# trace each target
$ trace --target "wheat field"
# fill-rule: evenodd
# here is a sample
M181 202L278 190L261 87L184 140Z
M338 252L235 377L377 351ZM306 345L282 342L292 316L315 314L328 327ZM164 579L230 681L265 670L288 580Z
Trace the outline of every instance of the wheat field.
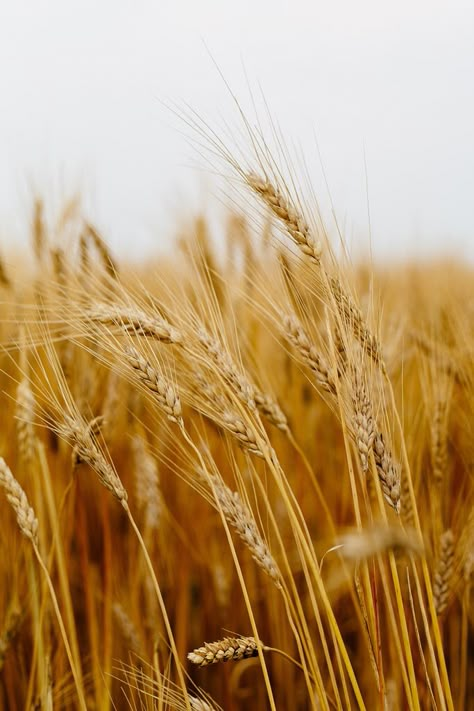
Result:
M173 254L139 267L117 262L103 237L72 201L51 221L40 198L32 208L30 252L1 266L1 370L0 707L4 709L187 710L299 709L474 709L474 364L474 273L459 262L404 264L352 261L263 150L247 170L230 161L243 197L216 241L205 217L199 216L177 235Z

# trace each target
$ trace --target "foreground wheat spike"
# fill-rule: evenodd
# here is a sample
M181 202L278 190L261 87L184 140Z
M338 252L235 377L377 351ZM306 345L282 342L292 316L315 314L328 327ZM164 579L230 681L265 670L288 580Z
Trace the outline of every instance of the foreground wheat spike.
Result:
M315 375L317 384L324 390L334 395L337 391L328 366L322 357L318 353L314 345L312 345L306 332L296 315L292 314L282 314L282 324L283 334L288 341L292 344L302 359L309 367Z
M356 442L363 472L367 472L369 464L369 456L372 449L375 436L375 426L369 394L366 384L362 375L358 370L354 373L352 398L353 402L353 425L354 437Z
M401 479L398 465L393 461L391 453L386 447L382 433L377 433L374 439L373 449L377 472L384 497L391 507L393 507L398 514L400 513Z
M170 421L182 424L182 416L181 405L179 397L172 386L149 362L139 351L130 346L125 349L124 352L128 362L136 373L139 379L149 390L155 394L156 399Z
M433 582L433 593L435 609L439 617L447 608L454 569L454 538L452 530L448 529L441 535L440 542L440 551L439 558Z
M55 428L59 435L68 441L73 447L73 461L86 463L96 472L102 485L110 491L122 503L127 501L127 493L114 469L106 459L99 448L96 442L93 427L84 425L81 420L65 415L62 422L58 423ZM95 418L91 424L95 423L98 418Z
M230 387L234 389L240 399L251 409L255 409L254 393L254 389L252 385L236 366L225 349L221 345L218 340L214 338L201 327L198 332L198 339L200 343L219 369L220 374Z
M194 650L187 655L188 660L192 663L202 667L220 662L235 661L258 656L258 646L254 637L244 637L234 638L228 637L224 639L216 642L206 643L201 647Z
M3 458L0 458L0 485L5 491L7 498L13 509L17 518L17 522L22 533L33 542L37 548L39 544L38 535L38 521L33 509L29 504L26 494L18 482L5 462Z
M167 344L178 344L182 342L182 336L179 331L172 326L168 321L159 315L155 315L151 317L138 309L128 308L123 307L119 308L113 307L106 304L97 304L94 308L87 312L87 317L93 322L108 326L115 326L120 328L123 332L144 337L150 337Z
M257 175L250 173L246 177L249 187L259 195L264 202L281 221L291 237L304 254L310 257L312 261L319 265L320 263L322 249L320 241L313 236L309 226L303 217L298 211L282 193L265 178L262 178Z
M342 319L349 324L356 339L364 350L381 369L385 373L385 364L383 358L380 344L376 336L369 330L361 311L352 298L344 289L339 279L335 277L331 277L329 281L331 292L334 298L337 308Z
M242 448L247 450L251 453L262 458L265 456L257 442L254 432L239 416L228 411L223 414L223 425L238 441Z
M276 401L270 396L261 392L257 389L254 390L254 399L259 412L272 424L283 432L288 432L288 422L286 416Z
M220 477L213 475L211 479L213 490L226 519L249 549L253 558L259 566L273 581L277 587L281 589L281 575L277 565L267 545L260 534L251 511L242 501L240 495L227 487Z
M288 428L287 419L276 401L270 396L262 392L241 373L229 355L217 340L201 328L198 333L198 340L217 366L222 377L244 403L252 410L256 408L269 422L281 430L286 432Z

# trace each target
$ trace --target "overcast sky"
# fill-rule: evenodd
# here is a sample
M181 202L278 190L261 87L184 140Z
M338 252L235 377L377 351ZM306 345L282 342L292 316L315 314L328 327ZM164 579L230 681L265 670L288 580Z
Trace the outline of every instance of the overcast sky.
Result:
M237 121L238 115L210 54L245 107L250 106L246 75L252 87L261 86L276 121L280 122L288 144L296 143L314 170L316 191L322 190L316 135L336 210L349 240L356 246L368 232L364 150L367 170L373 244L377 255L449 252L474 257L474 2L468 1L295 0L284 2L264 0L133 0L18 0L2 3L0 22L0 240L11 243L26 232L25 217L37 190L53 205L79 189L87 209L118 253L129 254L166 246L175 227L192 204L204 203L211 212L221 189L211 176L190 166L199 161L177 121L162 102L187 103L216 125Z

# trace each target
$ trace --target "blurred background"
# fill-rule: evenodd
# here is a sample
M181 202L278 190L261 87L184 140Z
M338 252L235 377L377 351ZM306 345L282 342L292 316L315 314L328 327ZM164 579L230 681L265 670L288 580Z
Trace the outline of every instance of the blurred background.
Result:
M240 117L225 82L236 93L243 110L253 112L250 88L264 114L266 101L288 144L303 156L324 211L330 209L322 171L324 167L335 211L355 252L367 250L369 231L375 257L398 259L442 254L474 259L474 40L474 4L471 0L386 2L241 0L233 3L212 1L88 0L15 0L0 9L0 240L3 252L26 241L33 197L40 193L52 210L74 194L80 194L88 217L97 223L115 253L136 259L158 249L168 249L178 226L192 212L202 208L212 217L222 212L222 186L201 158L191 134L167 106L190 107L215 127L238 123Z

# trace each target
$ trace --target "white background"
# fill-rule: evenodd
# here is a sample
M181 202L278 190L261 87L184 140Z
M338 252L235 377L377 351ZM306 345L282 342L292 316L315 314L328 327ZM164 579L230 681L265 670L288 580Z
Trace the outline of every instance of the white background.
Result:
M366 243L368 232L365 155L374 252L382 257L447 253L474 259L474 3L429 1L273 0L173 0L157 2L146 0L17 0L2 3L0 22L0 241L10 247L25 238L33 194L40 192L52 208L77 190L82 194L85 207L117 252L132 256L169 245L172 234L194 205L204 205L210 214L218 210L221 188L208 173L189 167L200 162L176 118L163 106L163 102L186 103L216 126L239 120L214 60L246 109L250 107L248 85L261 88L290 145L295 142L318 177L321 171L314 136L318 139L334 205L347 237L356 250Z

